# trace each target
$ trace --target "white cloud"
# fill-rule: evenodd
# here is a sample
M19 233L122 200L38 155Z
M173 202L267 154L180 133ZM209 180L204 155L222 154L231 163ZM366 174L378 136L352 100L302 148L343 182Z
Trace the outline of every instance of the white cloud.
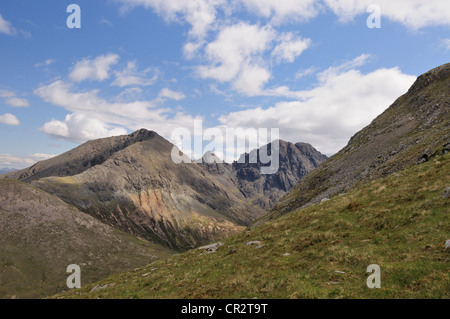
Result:
M109 54L107 55L102 55L98 57L93 60L88 59L84 59L76 63L72 71L69 75L70 79L76 82L80 82L86 80L92 80L102 81L109 78L109 71L111 66L117 64L119 56L115 54Z
M223 124L230 127L275 127L280 128L281 138L293 142L303 141L311 143L321 151L330 155L342 148L353 134L371 122L375 117L381 113L412 85L416 77L404 74L397 68L381 69L363 75L359 70L336 67L327 70L318 76L318 86L308 91L295 92L300 101L286 102L279 102L275 106L264 109L260 107L232 113L221 117L219 121Z
M187 96L181 92L173 91L167 88L165 88L161 90L158 96L160 98L165 98L174 100L179 101L185 98Z
M450 25L450 1L434 0L429 0L425 1L421 0L378 0L374 2L373 0L323 0L328 6L339 18L342 22L346 22L361 14L367 14L367 9L370 4L375 4L379 5L381 9L382 19L385 17L391 20L402 24L413 29L417 29L428 26L439 25Z
M271 42L276 38L276 33L271 27L260 27L256 25L251 25L242 22L222 29L215 41L208 44L205 50L207 59L210 61L210 65L197 67L198 72L202 78L211 78L221 82L230 81L237 76L242 69L242 65L250 60L254 56L262 53L269 49Z
M3 18L1 14L0 15L0 33L2 33L8 35L16 35L17 33L16 29L13 27L11 23Z
M55 157L56 155L45 154L39 153L34 153L36 154L31 154L27 156L33 160L38 161L46 160Z
M0 154L0 168L13 168L20 169L28 167L36 163L36 162L48 159L53 157L56 155L42 154L31 154L25 157L16 156L9 154Z
M262 67L255 65L251 65L245 64L242 66L242 70L239 75L236 79L233 84L233 88L237 91L248 96L256 96L262 94L263 89L264 85L268 82L271 76L270 72L266 69Z
M225 27L220 31L215 40L209 43L205 49L205 55L210 65L202 65L197 67L197 72L201 78L208 79L213 79L221 83L228 82L232 82L232 87L237 91L249 96L255 96L261 94L264 87L271 77L271 72L269 68L268 57L270 54L279 62L292 62L310 45L310 40L297 37L292 33L279 33L270 26L251 25L246 23L242 22Z
M167 21L188 22L191 26L191 30L188 32L190 37L198 39L204 38L216 20L217 10L221 5L225 5L228 3L224 0L151 0L119 0L122 4L122 11L126 11L138 6L143 6L146 8L153 9L157 14L161 16Z
M295 21L305 21L318 15L320 8L319 1L313 0L241 0L249 12L258 14L260 16L271 19L271 23L276 25Z
M99 24L104 24L110 27L114 27L113 26L112 22L105 18L105 17L101 17L103 18L99 21Z
M13 107L27 107L30 105L28 101L28 100L22 98L14 97L13 98L7 99L6 102L9 105Z
M48 59L43 62L37 63L34 65L34 67L38 68L36 67L48 66L55 63L57 61L53 59Z
M74 113L66 116L64 121L53 120L44 124L40 129L43 132L47 134L58 138L67 139L80 143L89 140L106 137L128 134L126 129L119 127L112 127L99 120L87 117L81 114Z
M310 67L306 69L302 69L298 71L297 72L294 77L295 79L299 79L315 73L318 70L313 66Z
M3 115L0 115L0 123L8 125L11 125L16 126L20 124L20 122L13 114L7 113Z
M303 39L299 37L295 37L293 33L289 32L282 35L280 40L280 44L278 44L272 52L272 56L279 62L283 62L283 61L291 63L299 56L309 47L311 43L311 39Z
M0 90L0 97L2 97L3 98L5 103L13 107L27 107L30 105L27 99L17 97L15 93L13 92L4 90Z
M450 50L450 38L445 39L441 40L441 44L440 42L441 47L445 49L446 50Z
M170 136L174 128L192 126L194 119L201 118L180 112L175 112L168 108L156 108L163 98L159 96L151 101L134 100L129 102L120 102L124 96L119 96L116 102L110 102L98 96L99 90L94 90L83 92L76 92L71 84L59 80L39 88L34 92L45 101L64 108L71 113L64 121L54 119L44 124L41 129L45 133L72 141L83 142L89 139L103 137L113 134L121 134L125 131L117 131L116 129L126 128L130 130L136 130L142 128L153 130L164 136ZM180 98L184 96L179 92L163 90L164 98ZM85 128L83 123L87 123Z
M147 78L147 74L153 70L147 69L143 71L139 71L137 65L137 61L131 61L127 63L127 67L121 71L115 72L116 80L110 85L122 87L135 85L142 86L148 86L154 84L158 78L158 76L155 71L155 74L151 78Z

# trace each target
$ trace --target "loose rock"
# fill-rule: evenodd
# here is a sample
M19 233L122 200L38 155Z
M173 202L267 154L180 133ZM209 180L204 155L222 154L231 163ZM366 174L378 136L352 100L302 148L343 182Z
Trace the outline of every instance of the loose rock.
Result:
M447 187L443 194L441 195L443 199L447 199L450 198L450 187Z
M446 240L445 244L445 248L446 250L450 250L450 240Z
M223 245L223 243L219 242L217 243L212 244L205 246L203 246L197 249L202 250L203 250L207 253L212 253L216 252L219 247Z

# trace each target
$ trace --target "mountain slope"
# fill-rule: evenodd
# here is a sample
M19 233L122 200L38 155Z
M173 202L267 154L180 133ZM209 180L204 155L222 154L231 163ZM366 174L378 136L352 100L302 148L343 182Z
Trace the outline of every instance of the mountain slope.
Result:
M272 212L260 221L287 213L297 208L329 198L345 192L362 183L395 173L409 165L424 161L433 154L445 152L450 150L450 64L445 64L420 76L407 93L398 99L384 113L379 116L368 126L353 136L348 145L299 182L286 197L282 199Z
M225 181L218 184L213 177L196 164L175 164L170 157L173 145L155 133L143 129L129 136L134 142L113 153L103 162L87 169L79 174L61 177L46 177L38 179L33 175L26 179L33 179L32 184L58 197L107 224L132 234L164 245L174 249L187 249L216 239L225 237L242 229L257 217L264 213L262 209L248 206L239 191ZM88 144L95 145L94 141Z
M17 171L7 174L3 177L20 180L26 182L30 182L44 177L55 176L62 177L75 175L83 172L90 168L103 163L113 155L119 151L133 144L156 136L157 134L153 132L143 131L138 131L128 135L118 136L89 141L65 153L47 160L41 161L28 168Z
M165 248L134 237L110 227L68 205L61 200L28 184L13 180L7 179L0 181L0 298L10 298L14 295L20 298L32 298L43 297L66 289L67 265L78 264L81 268L81 282L85 284L99 280L112 274L147 264L155 259L169 256L172 252Z
M171 159L171 152L174 146L156 133L142 129L133 134L88 142L71 151L46 161L40 162L30 168L2 176L27 181L50 193L107 224L129 233L164 245L173 249L184 250L225 237L240 230L266 213L266 208L271 208L280 197L303 176L326 158L309 145L280 142L280 169L275 175L267 177L259 173L259 164L175 164ZM249 173L257 174L256 178L248 180Z
M54 297L61 298L226 298L234 299L253 298L450 298L449 274L450 270L450 251L445 249L445 241L449 239L450 221L448 217L449 197L442 196L450 184L450 154L432 157L427 163L411 166L395 175L371 181L329 201L298 210L226 239L214 253L207 253L202 249L196 249L166 260L160 260L140 269L111 277L95 285L115 284L101 291L89 292L93 285ZM365 271L370 264L378 264L381 269L381 289L369 289L365 283L370 274ZM249 245L255 241L260 241L260 245Z

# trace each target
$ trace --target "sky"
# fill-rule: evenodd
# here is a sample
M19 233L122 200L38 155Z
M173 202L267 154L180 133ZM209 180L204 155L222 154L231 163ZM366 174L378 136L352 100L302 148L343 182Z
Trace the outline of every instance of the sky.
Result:
M0 168L22 168L67 151L88 140L130 133L141 128L155 131L176 143L173 132L180 128L191 130L199 120L205 128L279 128L279 138L292 142L308 142L325 155L332 155L346 145L351 137L380 114L400 96L405 93L419 75L450 60L450 0L197 0L58 0L1 0L0 5ZM67 10L72 3L80 8L80 19L73 20L75 11ZM80 23L80 28L70 28L67 20Z

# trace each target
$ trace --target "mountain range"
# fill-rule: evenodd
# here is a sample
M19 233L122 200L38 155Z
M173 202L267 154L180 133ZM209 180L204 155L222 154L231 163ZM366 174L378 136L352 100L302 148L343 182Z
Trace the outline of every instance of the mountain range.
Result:
M410 89L369 125L354 135L342 150L329 159L309 144L280 141L263 147L270 149L278 144L280 157L277 174L261 175L261 163L222 163L213 153L206 153L201 163L176 164L169 158L173 145L155 132L143 129L128 135L90 141L64 154L0 177L0 185L8 195L0 201L2 223L1 244L11 248L0 256L0 263L8 273L15 271L37 278L28 266L38 262L42 264L40 281L16 280L16 284L2 285L4 296L35 290L43 296L54 292L54 282L46 280L54 267L43 260L26 262L31 249L47 257L52 251L52 244L56 239L61 245L57 271L78 259L96 268L101 264L90 254L97 249L113 260L131 259L126 250L142 252L127 267L143 266L150 254L152 259L162 259L142 268L101 281L110 288L92 293L93 283L80 291L59 296L79 298L128 297L156 298L167 297L260 298L356 297L351 289L366 296L383 296L378 292L370 293L360 287L365 281L365 270L370 263L379 262L387 272L388 296L446 297L442 284L450 261L443 244L450 228L448 214L449 159L450 143L450 64L445 64L420 76ZM93 277L87 282L123 269L111 267ZM241 160L260 155L260 149L242 155ZM186 252L168 259L163 258L174 251ZM88 248L93 238L98 238L97 248ZM85 223L99 225L97 233ZM70 225L83 231L70 232ZM79 246L67 246L66 242L76 242ZM74 250L81 255L69 259Z
M135 271L113 276L102 281L102 285L116 285L103 291L90 292L91 286L59 295L58 298L181 298L330 298L449 298L448 280L449 266L449 243L450 220L448 216L450 202L450 64L445 64L420 76L407 93L395 101L387 110L354 136L343 149L303 177L277 204L269 213L260 218L248 229L222 241L156 262ZM372 264L379 265L382 275L380 289L368 289L366 283L368 276L367 267Z

